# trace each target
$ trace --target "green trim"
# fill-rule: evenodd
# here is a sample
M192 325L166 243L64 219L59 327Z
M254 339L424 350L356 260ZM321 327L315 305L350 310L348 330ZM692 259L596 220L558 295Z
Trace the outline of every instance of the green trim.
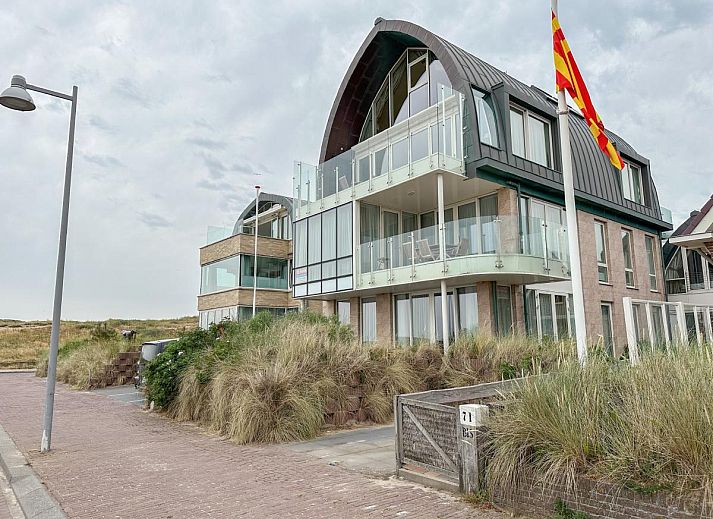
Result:
M521 194L525 196L531 196L557 205L564 206L564 198L562 193L557 189L548 188L545 182L552 183L543 178L543 183L520 179L514 179L512 175L486 164L476 169L475 176L501 185L512 190L514 185L519 185ZM630 217L628 218L620 213L594 204L585 200L577 199L577 209L601 218L605 218L630 227L658 236L663 232L661 227L641 219Z

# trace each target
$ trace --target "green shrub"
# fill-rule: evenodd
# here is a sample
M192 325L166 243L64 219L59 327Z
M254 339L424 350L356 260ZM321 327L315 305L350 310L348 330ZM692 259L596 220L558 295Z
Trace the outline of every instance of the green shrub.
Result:
M102 341L110 341L118 338L118 332L114 329L109 327L107 322L98 322L95 326L90 332L90 338L95 341L101 342Z

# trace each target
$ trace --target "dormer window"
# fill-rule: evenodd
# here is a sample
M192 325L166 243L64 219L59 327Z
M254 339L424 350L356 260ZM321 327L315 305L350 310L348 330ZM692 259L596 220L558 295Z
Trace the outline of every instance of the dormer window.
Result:
M546 167L552 168L553 163L552 156L552 136L550 123L540 116L514 105L510 107L510 119L512 150L513 154L539 164Z
M625 198L638 204L645 204L643 189L642 174L641 168L638 166L625 160L624 167L621 172L621 178L623 194Z
M496 112L493 102L492 96L481 91L475 88L472 88L473 95L475 103L479 136L480 142L495 147L499 146Z

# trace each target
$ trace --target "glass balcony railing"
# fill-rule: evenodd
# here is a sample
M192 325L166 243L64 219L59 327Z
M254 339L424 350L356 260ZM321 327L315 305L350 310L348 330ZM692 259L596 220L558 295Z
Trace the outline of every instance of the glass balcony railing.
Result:
M569 262L566 226L548 223L536 218L521 221L514 216L498 217L489 216L463 219L446 223L442 239L437 225L385 238L365 242L359 246L356 266L359 270L359 285L367 285L409 282L419 279L427 279L431 269L434 278L441 277L445 271L450 275L462 275L482 273L503 273L565 279L569 277ZM480 260L477 265L469 265L468 258ZM520 232L521 224L525 232Z
M295 219L317 212L389 187L435 170L449 171L461 175L465 173L463 151L463 96L449 87L441 86L440 102L358 144L346 151L317 166L299 162L295 164L293 188Z

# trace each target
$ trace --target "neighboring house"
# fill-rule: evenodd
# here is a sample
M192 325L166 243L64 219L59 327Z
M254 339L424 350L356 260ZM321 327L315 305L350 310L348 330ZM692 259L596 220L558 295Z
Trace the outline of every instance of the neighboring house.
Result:
M514 331L557 337L573 334L566 223L563 199L556 100L541 90L526 85L431 32L409 22L377 19L342 81L327 122L318 167L296 162L294 184L294 297L305 300L329 300L342 321L351 325L364 342L379 340L408 344L424 341L447 343L464 333L508 334ZM659 301L665 299L659 234L672 227L662 219L649 161L614 133L610 136L628 165L622 173L615 170L594 142L582 117L572 110L570 120L588 335L620 353L626 343L622 296Z
M255 199L248 205L237 220L230 236L208 244L200 249L201 278L200 293L198 297L199 323L204 329L210 324L226 319L238 320L252 317L254 263L255 225L258 231L258 251L256 305L258 311L266 310L278 315L297 310L303 305L291 296L289 278L292 253L291 230L292 199L283 196L261 193L259 201L258 222L255 217Z
M665 267L665 276L668 295L671 302L681 302L688 305L705 306L713 306L713 195L699 211L692 211L688 219L676 229L666 241L663 248Z

